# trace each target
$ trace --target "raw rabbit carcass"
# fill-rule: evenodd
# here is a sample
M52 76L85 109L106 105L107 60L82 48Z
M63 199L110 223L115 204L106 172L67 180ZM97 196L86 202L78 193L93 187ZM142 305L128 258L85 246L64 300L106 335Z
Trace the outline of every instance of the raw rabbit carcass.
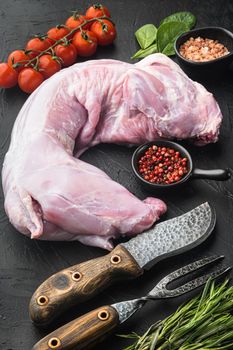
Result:
M5 158L2 176L5 199L5 209L11 223L21 232L33 238L52 240L78 240L86 244L103 247L108 249L112 247L111 239L124 235L133 235L141 232L150 227L167 208L161 200L151 197L141 201L119 184L113 181L101 170L76 158L91 146L102 143L138 144L160 138L192 139L201 144L216 142L222 117L220 110L212 95L201 85L190 80L174 62L162 54L154 54L134 65L114 60L97 60L76 64L56 74L41 85L28 99L20 111L14 126L10 146ZM74 156L74 145L79 152Z

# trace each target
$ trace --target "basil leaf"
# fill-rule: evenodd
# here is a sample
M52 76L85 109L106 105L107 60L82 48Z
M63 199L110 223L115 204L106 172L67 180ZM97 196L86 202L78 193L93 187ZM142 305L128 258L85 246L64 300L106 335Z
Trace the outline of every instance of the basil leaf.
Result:
M134 54L131 58L132 59L138 58L142 58L146 57L151 54L158 52L157 47L157 46L158 45L154 44L149 47L150 48L144 49L146 50L141 49Z
M164 49L162 52L164 54L168 56L170 56L175 55L174 44L175 43L169 43Z
M173 22L181 22L186 23L189 29L193 28L195 26L196 22L196 17L190 12L177 12L165 18L161 21L160 25L164 23Z
M159 26L157 34L157 41L158 51L165 54L169 53L169 55L171 55L175 53L171 48L173 47L174 43L178 36L189 29L185 23L179 22L168 22Z
M158 52L157 49L157 44L154 44L152 45L146 49L145 50L141 49L134 54L131 58L131 59L142 58L143 58L151 54Z
M156 39L157 32L157 28L152 24L146 24L137 30L135 33L136 38L139 44L142 49L145 49L151 45Z

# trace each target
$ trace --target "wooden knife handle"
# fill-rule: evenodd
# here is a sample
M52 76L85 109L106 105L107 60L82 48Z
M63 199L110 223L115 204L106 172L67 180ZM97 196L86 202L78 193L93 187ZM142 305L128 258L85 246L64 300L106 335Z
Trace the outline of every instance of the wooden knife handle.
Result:
M113 307L109 306L103 306L80 317L59 328L51 333L35 344L32 350L63 350L74 349L78 350L85 349L89 349L96 344L101 341L118 325L119 319L117 311Z
M127 250L123 246L119 245L108 254L102 257L90 260L68 268L61 271L55 274L50 277L40 285L31 298L29 309L31 318L35 324L43 326L51 322L56 317L64 311L73 306L88 299L97 294L111 284L118 280L135 278L144 272Z

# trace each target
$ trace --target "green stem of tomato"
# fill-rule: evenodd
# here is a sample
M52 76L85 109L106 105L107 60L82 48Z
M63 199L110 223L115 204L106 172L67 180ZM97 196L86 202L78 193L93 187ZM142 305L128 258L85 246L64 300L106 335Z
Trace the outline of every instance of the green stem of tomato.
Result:
M93 18L89 20L85 20L82 24L71 30L67 35L62 38L58 40L52 45L47 49L43 51L41 51L41 53L32 59L28 61L28 63L24 66L26 67L30 66L35 60L36 62L36 66L38 63L38 59L43 55L51 50L53 50L53 48L59 44L64 42L65 39L69 39L67 38L72 35L78 31L78 30L82 30L83 27L87 24L96 21L102 22L103 19L106 19L110 21L114 24L114 22L109 17L105 16L103 16L99 17ZM16 63L20 63L20 60L19 62Z

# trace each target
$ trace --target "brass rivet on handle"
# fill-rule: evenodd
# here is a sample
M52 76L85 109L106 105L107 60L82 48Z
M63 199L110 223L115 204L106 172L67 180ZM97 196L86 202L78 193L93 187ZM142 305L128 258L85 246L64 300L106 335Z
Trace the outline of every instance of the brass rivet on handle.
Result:
M36 299L38 305L43 306L47 304L49 300L47 296L43 295L42 295L38 297L37 300Z
M100 320L104 321L108 319L109 317L109 312L107 310L103 310L99 312L98 315L97 315Z
M71 277L74 281L78 281L82 278L82 274L79 272L74 272L71 276Z
M120 263L121 261L121 257L118 255L116 254L110 257L112 258L110 260L112 264L116 264L115 265Z
M50 349L57 349L61 346L61 342L59 338L55 337L51 338L50 338L48 342L48 345Z

